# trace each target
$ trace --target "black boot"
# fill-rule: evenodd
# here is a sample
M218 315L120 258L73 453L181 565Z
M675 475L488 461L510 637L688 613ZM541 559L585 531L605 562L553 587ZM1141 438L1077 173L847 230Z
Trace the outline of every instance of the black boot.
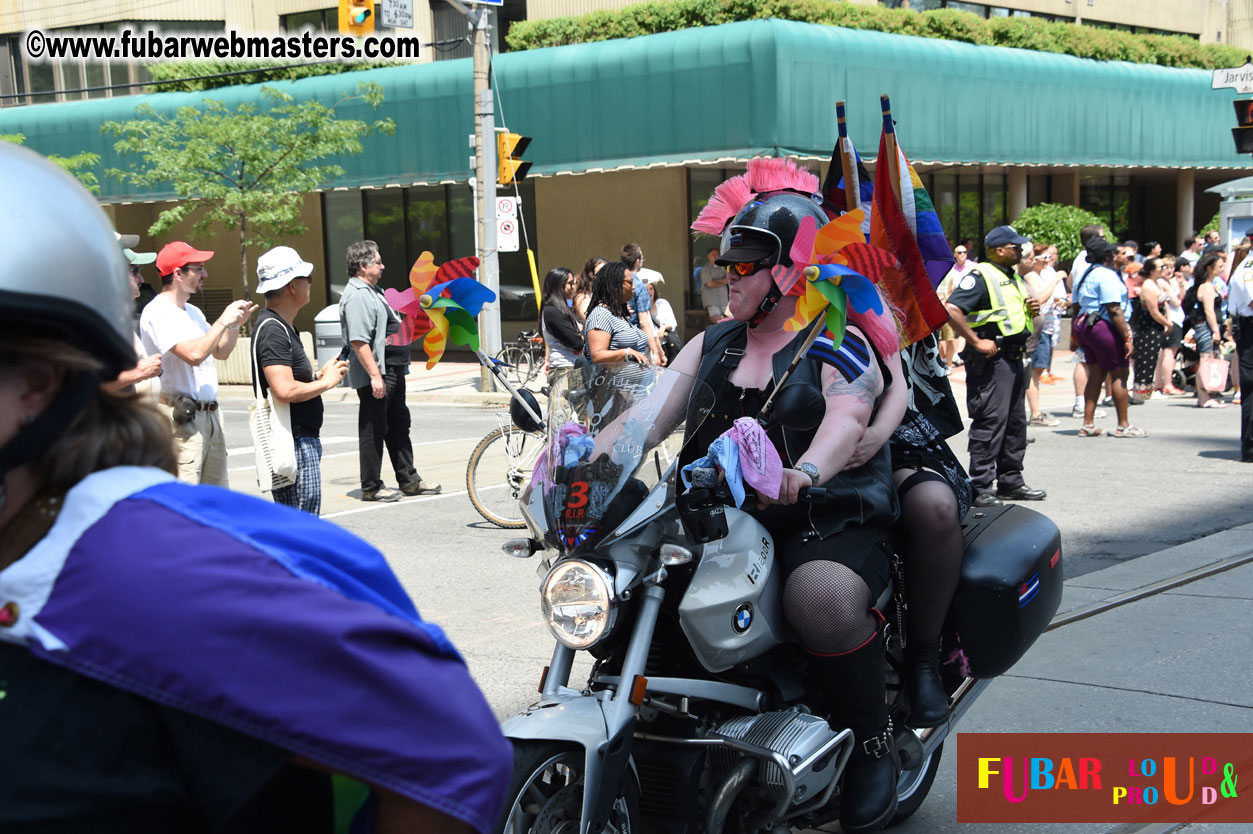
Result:
M909 726L917 728L935 727L944 724L949 718L948 698L941 679L939 665L939 640L923 641L911 640L906 649L906 673L910 707Z
M895 750L886 702L884 645L881 632L877 631L866 644L851 652L831 657L816 657L813 668L830 697L834 707L832 721L835 726L848 726L854 733L855 747L845 771L841 793L841 827L848 834L877 831L888 825L897 807L897 788L900 766Z

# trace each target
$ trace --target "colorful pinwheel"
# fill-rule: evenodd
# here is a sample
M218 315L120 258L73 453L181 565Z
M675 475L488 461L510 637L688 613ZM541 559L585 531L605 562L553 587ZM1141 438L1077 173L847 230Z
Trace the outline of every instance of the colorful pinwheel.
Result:
M882 314L884 308L873 281L863 273L879 274L895 260L889 253L867 244L860 228L863 212L856 210L839 217L819 229L810 217L803 220L795 238L790 254L795 266L790 269L798 272L805 281L804 290L797 302L795 314L784 326L789 331L800 331L825 310L825 322L835 349L843 342L849 302L856 312Z
M494 300L495 294L470 276L479 265L478 258L468 257L451 261L437 268L431 252L423 252L409 273L411 287L401 292L387 290L385 295L392 308L409 316L412 327L413 339L423 337L423 349L427 356L427 369L432 368L442 357L448 341L477 350L479 342L475 320L483 305Z

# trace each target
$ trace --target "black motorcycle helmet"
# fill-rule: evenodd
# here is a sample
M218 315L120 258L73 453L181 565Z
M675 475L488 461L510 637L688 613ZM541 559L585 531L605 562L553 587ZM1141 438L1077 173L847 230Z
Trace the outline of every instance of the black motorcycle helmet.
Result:
M725 266L763 261L769 266L792 266L791 247L804 217L811 217L819 229L829 221L828 213L823 210L823 199L821 193L809 196L793 191L779 191L757 196L740 210L723 231L717 264ZM775 282L748 325L753 328L772 311L782 296L782 291Z

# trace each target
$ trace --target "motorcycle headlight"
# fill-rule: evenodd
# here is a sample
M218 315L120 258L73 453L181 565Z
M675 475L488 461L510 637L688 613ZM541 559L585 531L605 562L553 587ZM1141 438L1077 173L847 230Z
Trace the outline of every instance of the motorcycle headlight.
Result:
M615 601L611 583L606 573L594 565L580 560L565 560L556 565L545 578L541 587L541 603L543 612L551 631L560 643L574 649L586 649L602 638L611 628L616 612Z

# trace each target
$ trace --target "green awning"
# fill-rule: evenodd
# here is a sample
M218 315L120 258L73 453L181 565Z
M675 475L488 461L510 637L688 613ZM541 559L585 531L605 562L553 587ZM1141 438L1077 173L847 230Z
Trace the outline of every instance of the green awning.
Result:
M759 155L828 156L833 142L835 100L847 100L851 135L864 157L877 153L880 93L890 94L902 145L915 162L1133 168L1249 168L1251 163L1234 151L1229 129L1234 123L1231 90L1212 91L1208 72L1089 59L766 19L636 38L510 53L496 57L497 122L534 139L526 153L536 175L745 159ZM361 104L345 108L344 115L365 119L390 117L398 124L395 136L368 139L364 153L339 160L346 173L327 188L463 181L470 176L468 138L473 128L471 61L465 59L274 83L299 99L338 100L364 79L382 84L387 98L376 112ZM127 119L141 100L166 113L210 97L232 104L258 98L256 85L192 94L163 94L0 109L0 133L23 133L38 151L69 155L88 149L101 154L104 168L134 164L134 158L120 159L97 127L105 121ZM140 193L102 176L103 197L110 202L168 198L170 193Z

